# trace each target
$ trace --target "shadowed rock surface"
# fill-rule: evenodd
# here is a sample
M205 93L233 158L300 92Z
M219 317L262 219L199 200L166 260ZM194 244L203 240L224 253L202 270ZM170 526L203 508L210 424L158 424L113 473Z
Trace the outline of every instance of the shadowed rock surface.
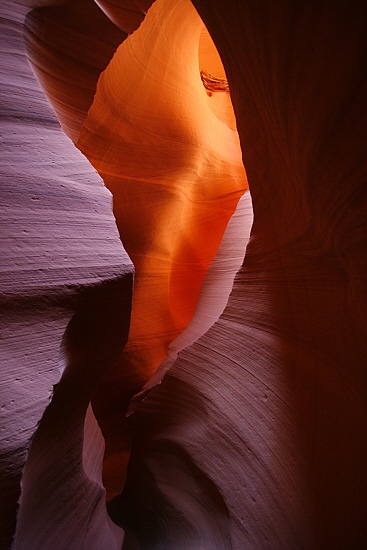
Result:
M157 0L149 11L149 2L98 2L103 12L84 1L35 9L27 18L27 47L40 80L65 131L92 162L112 192L119 234L136 268L131 330L128 336L132 267L119 242L106 190L90 166L63 135L25 61L20 32L27 9L6 2L2 73L7 72L3 196L5 219L3 297L5 317L2 451L5 458L4 546L14 530L16 502L29 443L60 376L56 365L62 340L61 368L66 367L34 439L24 475L16 548L120 548L127 532L124 547L150 550L361 549L367 546L367 496L366 285L367 246L366 129L367 8L365 2L268 2ZM227 92L206 90L200 78L200 69L228 82L241 146L240 152ZM101 476L104 441L89 404L92 396L96 415L107 443L104 472L110 498L108 519ZM218 48L225 70L217 60L193 4ZM254 221L244 260L224 309L252 224L251 207ZM134 401L135 412L125 421L129 400L147 384ZM131 439L132 447L125 486L121 496ZM251 194L242 195L248 183L239 155L243 158ZM59 467L66 453L69 470ZM96 38L101 48L89 47Z
M92 421L84 443L85 463L82 467L84 416L95 387L121 351L128 334L131 303L133 267L121 244L111 211L111 196L89 164L66 137L31 71L24 53L23 28L25 9L13 3L3 2L1 8L2 143L1 148L1 310L2 314L1 355L1 548L9 548L13 536L23 470L32 438L60 378L60 368L66 367L63 360L59 365L60 347L67 326L74 335L67 363L72 372L64 375L42 422L43 428L35 439L26 473L23 478L22 510L18 523L17 548L73 548L97 534L111 547L121 547L124 533L110 522L105 509L105 490L99 478L104 444ZM89 507L79 505L84 498ZM76 364L83 361L83 372ZM53 415L53 421L49 424L46 418Z

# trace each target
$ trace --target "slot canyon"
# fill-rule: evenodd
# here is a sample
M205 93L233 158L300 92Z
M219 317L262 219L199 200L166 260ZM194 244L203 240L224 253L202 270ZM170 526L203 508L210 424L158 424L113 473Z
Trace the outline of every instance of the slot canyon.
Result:
M367 541L367 3L361 0L45 0L2 0L0 8L1 32L1 230L0 549L24 550L365 550Z

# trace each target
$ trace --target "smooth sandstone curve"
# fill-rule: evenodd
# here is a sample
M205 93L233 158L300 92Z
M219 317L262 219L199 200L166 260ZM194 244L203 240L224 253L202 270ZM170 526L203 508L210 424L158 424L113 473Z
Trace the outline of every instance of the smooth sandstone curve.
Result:
M76 337L79 348L91 320L104 319L104 328L95 335L102 347L94 359L101 364L84 364L79 375L101 377L120 352L128 331L131 302L133 267L120 242L111 210L111 196L89 164L64 135L29 66L24 52L23 23L28 9L12 2L3 2L1 6L2 144L1 167L1 305L2 323L1 346L2 381L1 386L1 548L9 548L14 532L22 481L23 488L16 543L17 548L57 548L58 533L62 530L66 548L70 548L75 540L98 533L102 546L121 547L124 531L111 524L106 512L104 487L93 473L93 462L89 459L79 469L79 476L69 477L66 489L58 472L63 469L66 449L74 449L77 461L70 460L71 467L80 464L82 453L94 453L97 464L104 444L89 428L83 444L84 416L94 388L84 384L83 390L65 391L66 376L56 391L59 407L52 397L54 388L60 381L59 357L62 340L69 323L77 324ZM50 439L37 450L37 445L29 452L31 441L51 400L50 410L56 411ZM87 496L90 508L95 507L94 522L89 523L89 514L79 506L80 499ZM22 477L26 459L31 457L28 474ZM61 505L67 492L75 498ZM57 429L69 421L66 433ZM35 471L30 467L32 461L39 463ZM119 318L114 315L116 306L119 310ZM52 484L47 488L47 475ZM74 411L82 393L82 401Z
M367 46L364 28L367 16L365 3L295 2L209 2L194 0L223 60L231 92L254 209L254 224L243 267L237 276L227 308L215 326L193 346L183 352L160 386L154 389L132 416L134 440L124 496L113 504L116 521L121 513L138 535L143 548L196 548L215 547L223 549L262 548L339 548L364 548L367 538L365 518L367 445L365 436L367 419L366 362L366 222L367 217L366 174L366 71Z
M124 416L130 399L154 374L161 362L166 358L168 346L186 327L194 314L202 283L219 246L227 224L247 186L246 174L242 162L237 132L230 127L233 123L226 101L212 105L215 94L209 97L200 78L199 53L203 24L192 5L186 0L159 0L153 4L139 28L123 42L99 80L95 97L77 144L103 178L113 197L113 208L122 242L135 266L134 296L129 340L116 366L99 390L93 403L107 443L107 454L126 451ZM208 52L202 63L210 63ZM228 125L223 122L229 116ZM123 375L129 371L129 379Z

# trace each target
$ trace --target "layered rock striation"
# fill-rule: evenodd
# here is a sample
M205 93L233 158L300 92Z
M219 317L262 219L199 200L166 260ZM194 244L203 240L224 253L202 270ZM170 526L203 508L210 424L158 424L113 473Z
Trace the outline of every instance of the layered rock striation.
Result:
M245 548L320 549L363 549L367 542L366 520L367 402L366 379L366 218L366 8L363 2L215 2L176 0L97 2L80 0L36 8L27 15L25 26L26 47L31 64L65 132L85 155L85 159L64 135L26 63L21 35L26 8L4 3L3 73L6 78L4 120L4 261L2 295L5 317L2 449L4 465L4 546L10 544L22 486L14 548L121 548L135 548L241 550ZM110 197L88 159L112 193L114 222ZM136 271L132 293L132 263Z
M111 196L88 162L63 133L55 116L31 71L24 52L23 25L26 10L17 4L5 2L1 7L2 142L1 167L1 310L2 314L1 369L1 549L10 547L18 514L16 548L86 547L94 539L111 548L121 548L124 532L112 524L105 510L105 490L100 480L104 444L91 413L84 429L84 417L96 386L118 356L127 338L131 306L133 267L121 244L111 210ZM17 503L22 488L21 510Z
M182 354L159 388L154 390L133 416L135 438L125 493L115 507L139 534L143 548L364 548L367 538L365 522L366 498L366 418L366 214L366 43L364 29L366 10L364 4L296 3L210 3L194 1L221 55L229 83L254 208L254 222L244 264L236 278L227 309L209 332Z

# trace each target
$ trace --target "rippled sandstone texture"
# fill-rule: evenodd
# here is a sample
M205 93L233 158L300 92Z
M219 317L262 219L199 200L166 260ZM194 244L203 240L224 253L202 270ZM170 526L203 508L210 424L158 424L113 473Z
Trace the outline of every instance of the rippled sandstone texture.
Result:
M115 507L124 510L146 548L363 548L366 543L366 437L366 223L367 216L366 177L366 40L365 36L366 8L365 3L291 2L207 2L194 1L220 52L229 82L254 209L254 224L243 267L238 274L227 308L216 325L191 348L183 352L159 388L153 391L132 419L136 435L125 494Z
M166 356L168 347L187 325L194 313L202 282L219 246L226 225L247 185L233 113L228 94L206 92L200 77L201 65L224 78L223 66L191 2L161 1L155 3L138 31L119 47L107 68L101 75L91 107L87 115L92 89L96 87L96 69L85 63L75 77L71 71L82 48L89 52L93 44L90 27L79 14L85 2L35 10L26 18L27 47L34 69L59 117L63 128L96 168L113 194L113 208L122 241L135 267L134 296L129 340L120 359L98 390L93 403L107 443L108 469L119 469L118 456L125 461L129 438L124 417L130 398L154 373ZM125 30L135 29L136 21L130 19L131 11L127 10L127 20L123 20L124 9L118 13L118 24ZM92 12L94 26L103 24L102 35L110 31L102 13ZM86 81L88 85L82 106L76 87ZM60 17L66 30L54 40L54 31L60 26ZM83 33L70 44L69 37L77 27ZM115 21L117 16L110 6L100 5ZM55 85L55 79L63 79L67 69L68 78L61 88ZM240 232L233 239L234 243L244 240ZM216 303L207 304L208 316ZM229 261L233 254L230 247L227 253ZM76 46L77 52L68 58Z
M22 480L22 490L15 542L16 548L74 544L118 547L123 533L109 522L103 509L104 492L100 479L103 442L89 405L91 397L107 441L105 483L112 494L121 486L129 443L124 417L130 398L154 372L167 353L167 347L172 342L168 364L180 349L206 330L223 310L234 276L243 256L252 217L249 196L240 205L226 232L218 257L208 269L221 241L226 225L247 185L228 95L221 98L206 92L201 82L199 61L211 70L224 72L218 57L193 6L189 2L161 3L150 14L150 23L134 37L135 57L142 51L141 64L151 75L147 94L142 94L127 110L123 100L129 100L132 87L140 85L141 74L130 61L131 53L121 48L101 79L94 99L98 77L112 55L113 46L126 37L89 1L37 8L27 15L25 29L26 49L35 73L55 110L65 133L83 148L113 191L114 208L121 237L127 244L136 269L132 322L126 351L106 380L108 367L125 342L130 302L118 300L114 284L105 285L95 298L89 284L81 296L78 311L64 335L59 364L65 371L33 440ZM160 35L156 39L155 56L148 55L152 42L152 29L163 13L167 16ZM106 81L116 109L121 102L121 121L112 114L105 95ZM201 300L190 328L177 343L173 342L193 316L201 285ZM139 115L144 123L140 127L126 120L127 113L133 118ZM174 36L178 19L186 29L182 36ZM13 484L14 499L19 493L19 469ZM21 467L29 444L29 434L23 442ZM146 164L154 139L155 144L148 171ZM29 242L29 250L38 259L35 243ZM151 96L157 96L155 123ZM50 516L47 530L43 530L43 516ZM158 63L161 57L168 57L164 70ZM146 138L146 125L155 136ZM122 322L126 330L117 341ZM69 503L64 513L59 501ZM136 196L137 181L141 183L140 195ZM95 134L103 145L98 151ZM105 163L100 167L95 151ZM114 185L110 184L110 171L115 177ZM88 18L82 12L89 6ZM125 211L131 213L127 224ZM101 34L97 39L95 35L97 27ZM244 207L248 211L244 225ZM80 510L88 502L90 509ZM64 470L63 455L68 463Z
M24 52L23 23L27 10L14 3L3 2L1 6L1 78L2 82L1 113L1 312L2 320L1 343L1 475L0 548L9 548L14 531L17 505L22 475L22 510L18 522L17 548L67 548L96 547L121 548L124 533L109 520L105 507L105 491L100 478L104 444L91 411L84 427L84 417L95 388L118 356L127 338L131 305L133 265L122 247L111 211L111 196L88 162L61 131L57 120L31 71ZM35 438L24 475L23 469L31 440L54 391L54 396ZM60 382L60 368L65 370ZM63 338L63 354L59 348Z
M124 409L120 399L130 389L132 395L151 377L166 356L168 346L188 324L194 313L202 282L219 246L225 228L247 186L237 133L222 122L211 108L212 97L208 97L201 80L198 54L203 24L191 3L187 1L160 0L153 5L139 29L118 48L108 67L99 80L95 97L77 144L101 175L113 195L115 217L122 241L135 267L134 296L129 340L118 363L96 396L95 401L111 453L121 449ZM120 375L124 371L129 373L129 379Z
M125 492L108 506L113 519L134 531L143 548L187 549L298 548L365 548L367 536L365 520L366 500L366 218L366 41L365 36L366 8L363 3L296 2L209 2L195 0L195 4L220 52L228 79L253 201L254 223L245 261L238 274L227 307L216 324L181 355L166 377L130 417L133 445ZM87 106L80 118L86 140L96 103L85 120ZM128 33L120 17L105 4L104 10ZM137 99L147 92L133 89ZM178 18L176 24L178 30L185 19ZM104 98L97 90L96 102ZM115 153L107 162L115 163ZM249 224L242 225L243 235Z

